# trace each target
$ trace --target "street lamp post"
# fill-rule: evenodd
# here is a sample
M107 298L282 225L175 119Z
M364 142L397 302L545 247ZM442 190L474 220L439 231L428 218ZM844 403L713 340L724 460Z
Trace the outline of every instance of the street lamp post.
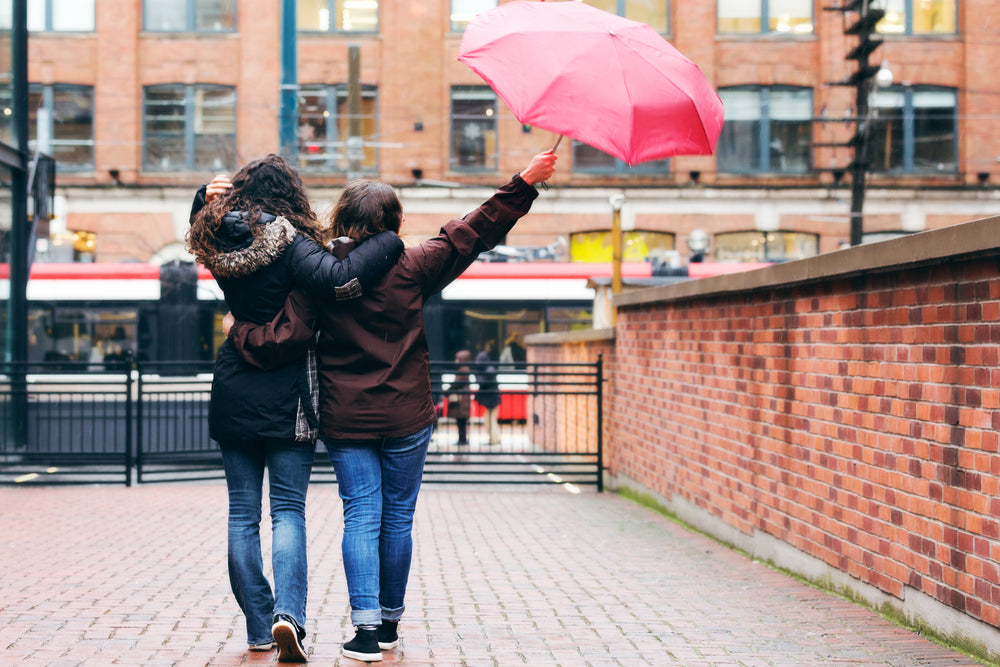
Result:
M612 254L612 295L622 292L622 266L623 244L621 218L621 211L625 201L625 197L622 193L609 196L609 202L612 208L612 224L611 228ZM617 316L617 308L612 305L611 312L612 326L616 326Z

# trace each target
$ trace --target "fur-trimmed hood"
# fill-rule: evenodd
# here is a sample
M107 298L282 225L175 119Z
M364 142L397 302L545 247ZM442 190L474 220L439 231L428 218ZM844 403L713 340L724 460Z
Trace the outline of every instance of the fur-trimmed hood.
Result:
M295 238L297 232L293 225L285 218L262 213L260 218L261 230L258 236L254 236L252 229L246 222L244 212L234 211L224 215L218 234L219 251L210 255L196 257L215 276L230 278L239 278L255 272L275 261Z

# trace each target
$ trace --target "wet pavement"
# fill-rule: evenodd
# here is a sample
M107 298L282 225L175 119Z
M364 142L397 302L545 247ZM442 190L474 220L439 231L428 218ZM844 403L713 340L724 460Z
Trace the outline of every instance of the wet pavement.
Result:
M422 490L415 526L415 551L399 648L384 652L382 665L460 666L763 665L975 665L980 663L888 622L860 606L804 584L612 493L568 493L566 487L490 487L434 486ZM234 665L275 663L276 653L247 653L244 622L230 591L226 570L226 489L221 482L155 485L0 488L0 665ZM353 636L340 554L341 506L334 484L313 484L307 507L310 572L306 650L313 665L362 665L340 655L341 644ZM265 558L269 557L270 528L264 527Z

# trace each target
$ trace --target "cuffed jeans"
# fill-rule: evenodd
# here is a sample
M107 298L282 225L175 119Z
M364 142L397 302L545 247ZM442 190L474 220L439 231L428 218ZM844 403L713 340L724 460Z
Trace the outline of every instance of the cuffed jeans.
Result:
M412 524L428 446L433 430L433 424L418 432L405 437L376 440L324 440L336 473L339 492L344 508L344 528L342 551L351 607L352 625L380 625L383 620L398 621L404 610L404 600L412 554Z
M236 600L246 617L248 644L262 644L272 641L271 628L274 614L285 613L304 628L307 590L307 572L305 504L315 449L314 444L283 441L264 441L238 446L221 446L229 499L228 536L228 563L230 583ZM270 507L272 526L272 567L274 578L274 594L263 570L260 536L264 468L268 471Z

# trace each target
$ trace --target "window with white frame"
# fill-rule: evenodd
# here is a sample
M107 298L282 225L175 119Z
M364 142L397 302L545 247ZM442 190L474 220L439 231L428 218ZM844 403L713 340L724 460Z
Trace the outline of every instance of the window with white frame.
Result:
M647 24L654 28L658 33L665 34L669 33L669 0L585 0L586 4L616 15L632 20Z
M59 171L92 170L94 165L93 87L78 85L47 85L31 84L29 88L29 149L55 157Z
M95 0L27 0L27 29L32 32L93 32L95 28ZM11 29L12 0L0 0L0 29Z
M786 173L806 173L811 167L812 90L808 88L788 87L749 87L720 88L719 94L724 106L726 119L716 149L718 171L722 173L752 173L763 172Z
M883 0L881 7L886 10L886 16L876 25L876 31L884 34L917 35L952 34L956 33L957 17L955 0Z
M296 11L298 31L307 32L378 32L379 0L297 0Z
M719 34L757 34L764 33L796 35L813 33L813 0L717 0L717 30Z
M463 31L468 24L476 16L481 13L497 6L497 0L451 0L450 17L450 31L459 32Z
M958 160L957 123L957 96L954 89L925 86L878 89L868 100L873 116L868 137L869 164L872 171L911 173L953 173L957 171Z
M450 168L458 170L496 170L498 165L497 126L496 114L497 108L497 96L488 86L453 86L451 93L451 131Z
M236 30L236 0L144 0L144 9L143 20L144 30L151 32L227 32Z
M298 164L303 170L318 171L345 172L356 169L373 172L377 167L377 88L370 85L362 86L360 98L360 108L357 118L357 139L351 139L351 115L348 87L345 83L332 85L304 85L300 87L298 98Z
M143 169L158 171L214 171L234 168L236 160L236 92L234 87L228 86L197 84L193 85L169 84L145 87L143 112L144 132Z

